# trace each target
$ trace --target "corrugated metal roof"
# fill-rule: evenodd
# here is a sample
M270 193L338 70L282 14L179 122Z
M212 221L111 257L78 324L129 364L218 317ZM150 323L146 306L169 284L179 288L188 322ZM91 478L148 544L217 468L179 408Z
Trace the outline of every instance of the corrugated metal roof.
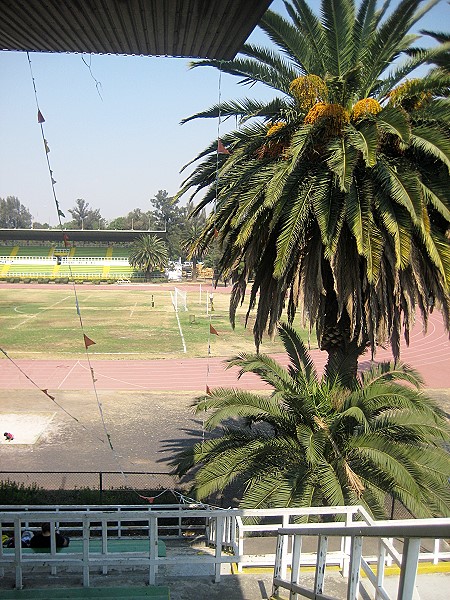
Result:
M0 49L22 51L71 52L107 54L157 55L192 57L203 57L228 60L234 57L269 5L272 0L14 0L0 0Z

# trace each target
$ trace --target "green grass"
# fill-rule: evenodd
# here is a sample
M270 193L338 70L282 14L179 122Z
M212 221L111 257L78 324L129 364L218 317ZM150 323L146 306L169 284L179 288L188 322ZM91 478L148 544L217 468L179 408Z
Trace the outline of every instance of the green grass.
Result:
M90 357L102 359L136 359L202 357L207 356L210 318L206 313L206 295L203 291L201 306L199 302L199 287L193 284L192 291L188 291L188 312L178 312L187 350L184 354L175 313L171 303L170 292L149 286L146 290L136 290L114 286L108 289L99 289L94 286L76 288L85 333L97 343L89 348ZM40 289L9 289L4 283L0 288L0 319L2 323L1 346L12 358L82 358L84 354L84 345L75 303L73 287L69 285L63 290L44 286ZM228 357L238 352L254 352L254 345L250 322L248 328L244 327L246 307L239 309L235 331L231 327L228 318L229 293L216 292L214 296L215 311L212 315L212 323L219 335L211 335L211 356ZM282 352L280 340L266 338L261 348L262 353Z

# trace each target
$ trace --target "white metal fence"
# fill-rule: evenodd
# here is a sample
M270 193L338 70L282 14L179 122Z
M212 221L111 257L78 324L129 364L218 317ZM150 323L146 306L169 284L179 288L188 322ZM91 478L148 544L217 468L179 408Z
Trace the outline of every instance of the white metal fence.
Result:
M24 576L32 566L48 566L54 574L58 567L74 567L80 569L84 586L89 586L90 569L98 568L106 575L108 567L139 567L148 569L148 583L154 585L158 567L183 564L195 567L208 565L214 572L214 581L220 581L222 565L236 563L239 570L246 565L275 567L274 585L297 592L299 566L307 564L324 565L337 564L345 571L354 572L358 563L358 541L364 534L372 539L380 538L381 550L361 559L360 565L365 569L373 562L377 565L379 574L391 562L405 566L404 577L410 577L418 545L414 540L418 537L438 539L450 537L450 519L417 521L406 520L383 523L382 527L373 522L362 507L342 507L303 509L245 510L231 509L210 509L196 505L157 506L139 507L59 507L24 510L19 507L5 507L0 512L0 534L11 533L19 540L24 529L37 530L44 521L50 523L53 532L57 527L64 533L70 533L72 543L60 553L53 545L48 553L34 553L18 545L12 550L0 549L0 568L2 576L5 569L14 570L17 589L22 588ZM158 537L167 537L171 530L175 536L204 534L206 543L214 547L211 555L176 555L158 556ZM431 545L417 554L417 560L449 560L450 553L433 540ZM299 537L311 541L311 535L319 538L319 553L314 549L300 553ZM264 551L268 539L278 536L277 554ZM324 540L331 535L340 540L334 551L328 552ZM319 516L323 520L337 519L342 522L294 525L302 520L317 520ZM406 553L394 547L391 536L404 537ZM120 552L112 552L110 547L117 538L124 541ZM137 551L133 545L136 539L147 540ZM285 576L290 566L294 579L288 581ZM251 547L256 538L258 542L257 551ZM294 540L290 549L288 543L289 537ZM388 600L382 590L379 597ZM420 524L420 531L413 528Z
M450 519L418 519L391 521L373 521L367 518L365 523L354 523L313 524L282 528L278 532L277 546L272 593L278 597L280 589L289 591L289 600L297 600L298 596L321 600L340 600L324 594L324 587L326 566L333 562L329 560L328 547L330 539L340 539L343 549L340 559L347 582L347 600L357 600L360 596L360 575L362 570L375 591L375 599L390 600L390 596L385 588L385 567L394 563L399 569L399 577L398 588L395 595L398 600L412 600L415 590L416 577L419 560L432 560L435 564L441 560L449 560L450 554L445 538L450 538ZM307 588L302 582L301 565L310 564L310 557L302 558L302 546L304 537L314 536L317 541L317 549L314 558L315 572L314 589ZM365 539L374 540L376 544L376 554L371 553L374 545L370 545L369 555L363 555L363 543ZM432 550L426 550L422 545L424 540L432 540ZM394 538L401 543L401 552L394 545ZM290 540L292 551L288 554L287 545ZM290 566L290 578L286 576ZM441 550L441 543L446 546Z

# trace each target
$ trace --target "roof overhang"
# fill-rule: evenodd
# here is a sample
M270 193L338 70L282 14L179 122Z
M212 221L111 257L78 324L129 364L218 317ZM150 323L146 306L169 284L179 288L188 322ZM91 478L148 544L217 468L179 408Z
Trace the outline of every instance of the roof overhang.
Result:
M163 231L117 230L72 230L50 229L0 229L0 241L8 242L23 241L33 241L48 242L64 245L64 234L67 236L69 243L78 241L93 242L106 242L110 243L119 242L132 242L141 235L150 234L164 239L167 233Z
M19 51L61 52L106 54L151 55L206 58L230 61L235 56L270 4L272 0L91 0L87 1L71 0L2 0L0 6L0 49Z

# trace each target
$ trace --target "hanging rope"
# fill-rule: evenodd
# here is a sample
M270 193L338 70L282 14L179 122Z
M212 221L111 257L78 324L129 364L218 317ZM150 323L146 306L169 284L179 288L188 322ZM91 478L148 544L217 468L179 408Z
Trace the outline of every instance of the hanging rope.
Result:
M218 110L217 133L216 158L215 191L213 214L213 222L214 236L217 240L218 232L216 226L216 218L219 189L219 155L229 153L223 145L220 138L221 122L222 75L221 62L219 67L218 88ZM214 312L213 297L213 292L216 287L214 284L214 271L211 280L211 290L207 302L209 302L209 323L207 345L207 356L206 377L205 386L207 395L210 394L209 382L210 370L211 348L211 335L218 335L218 333L212 324L212 313ZM202 449L205 441L205 414L202 415Z
M75 421L87 432L89 431L85 425L76 417L73 415L60 404L57 401L55 397L48 393L48 389L43 389L26 373L14 359L12 359L4 349L0 347L0 352L14 365L17 370L23 374L28 381L48 398L66 414ZM104 443L104 439L95 437L103 443Z
M102 425L108 444L125 482L129 488L135 490L128 485L127 477L122 467L118 456L113 446L111 436L108 430L101 402L98 393L94 369L91 363L88 347L96 343L86 335L77 292L71 265L69 261L68 266L75 300L75 304L85 348L85 354L91 376L92 386L96 401ZM59 227L63 235L64 246L68 248L68 237L64 230L62 220L65 216L60 207L57 197L55 186L56 182L53 175L49 158L50 149L47 141L45 135L44 127L45 119L40 109L36 85L31 64L30 54L27 51L27 55L33 87L38 115L38 122L40 128L46 156L46 160L51 182L51 185L56 208Z

